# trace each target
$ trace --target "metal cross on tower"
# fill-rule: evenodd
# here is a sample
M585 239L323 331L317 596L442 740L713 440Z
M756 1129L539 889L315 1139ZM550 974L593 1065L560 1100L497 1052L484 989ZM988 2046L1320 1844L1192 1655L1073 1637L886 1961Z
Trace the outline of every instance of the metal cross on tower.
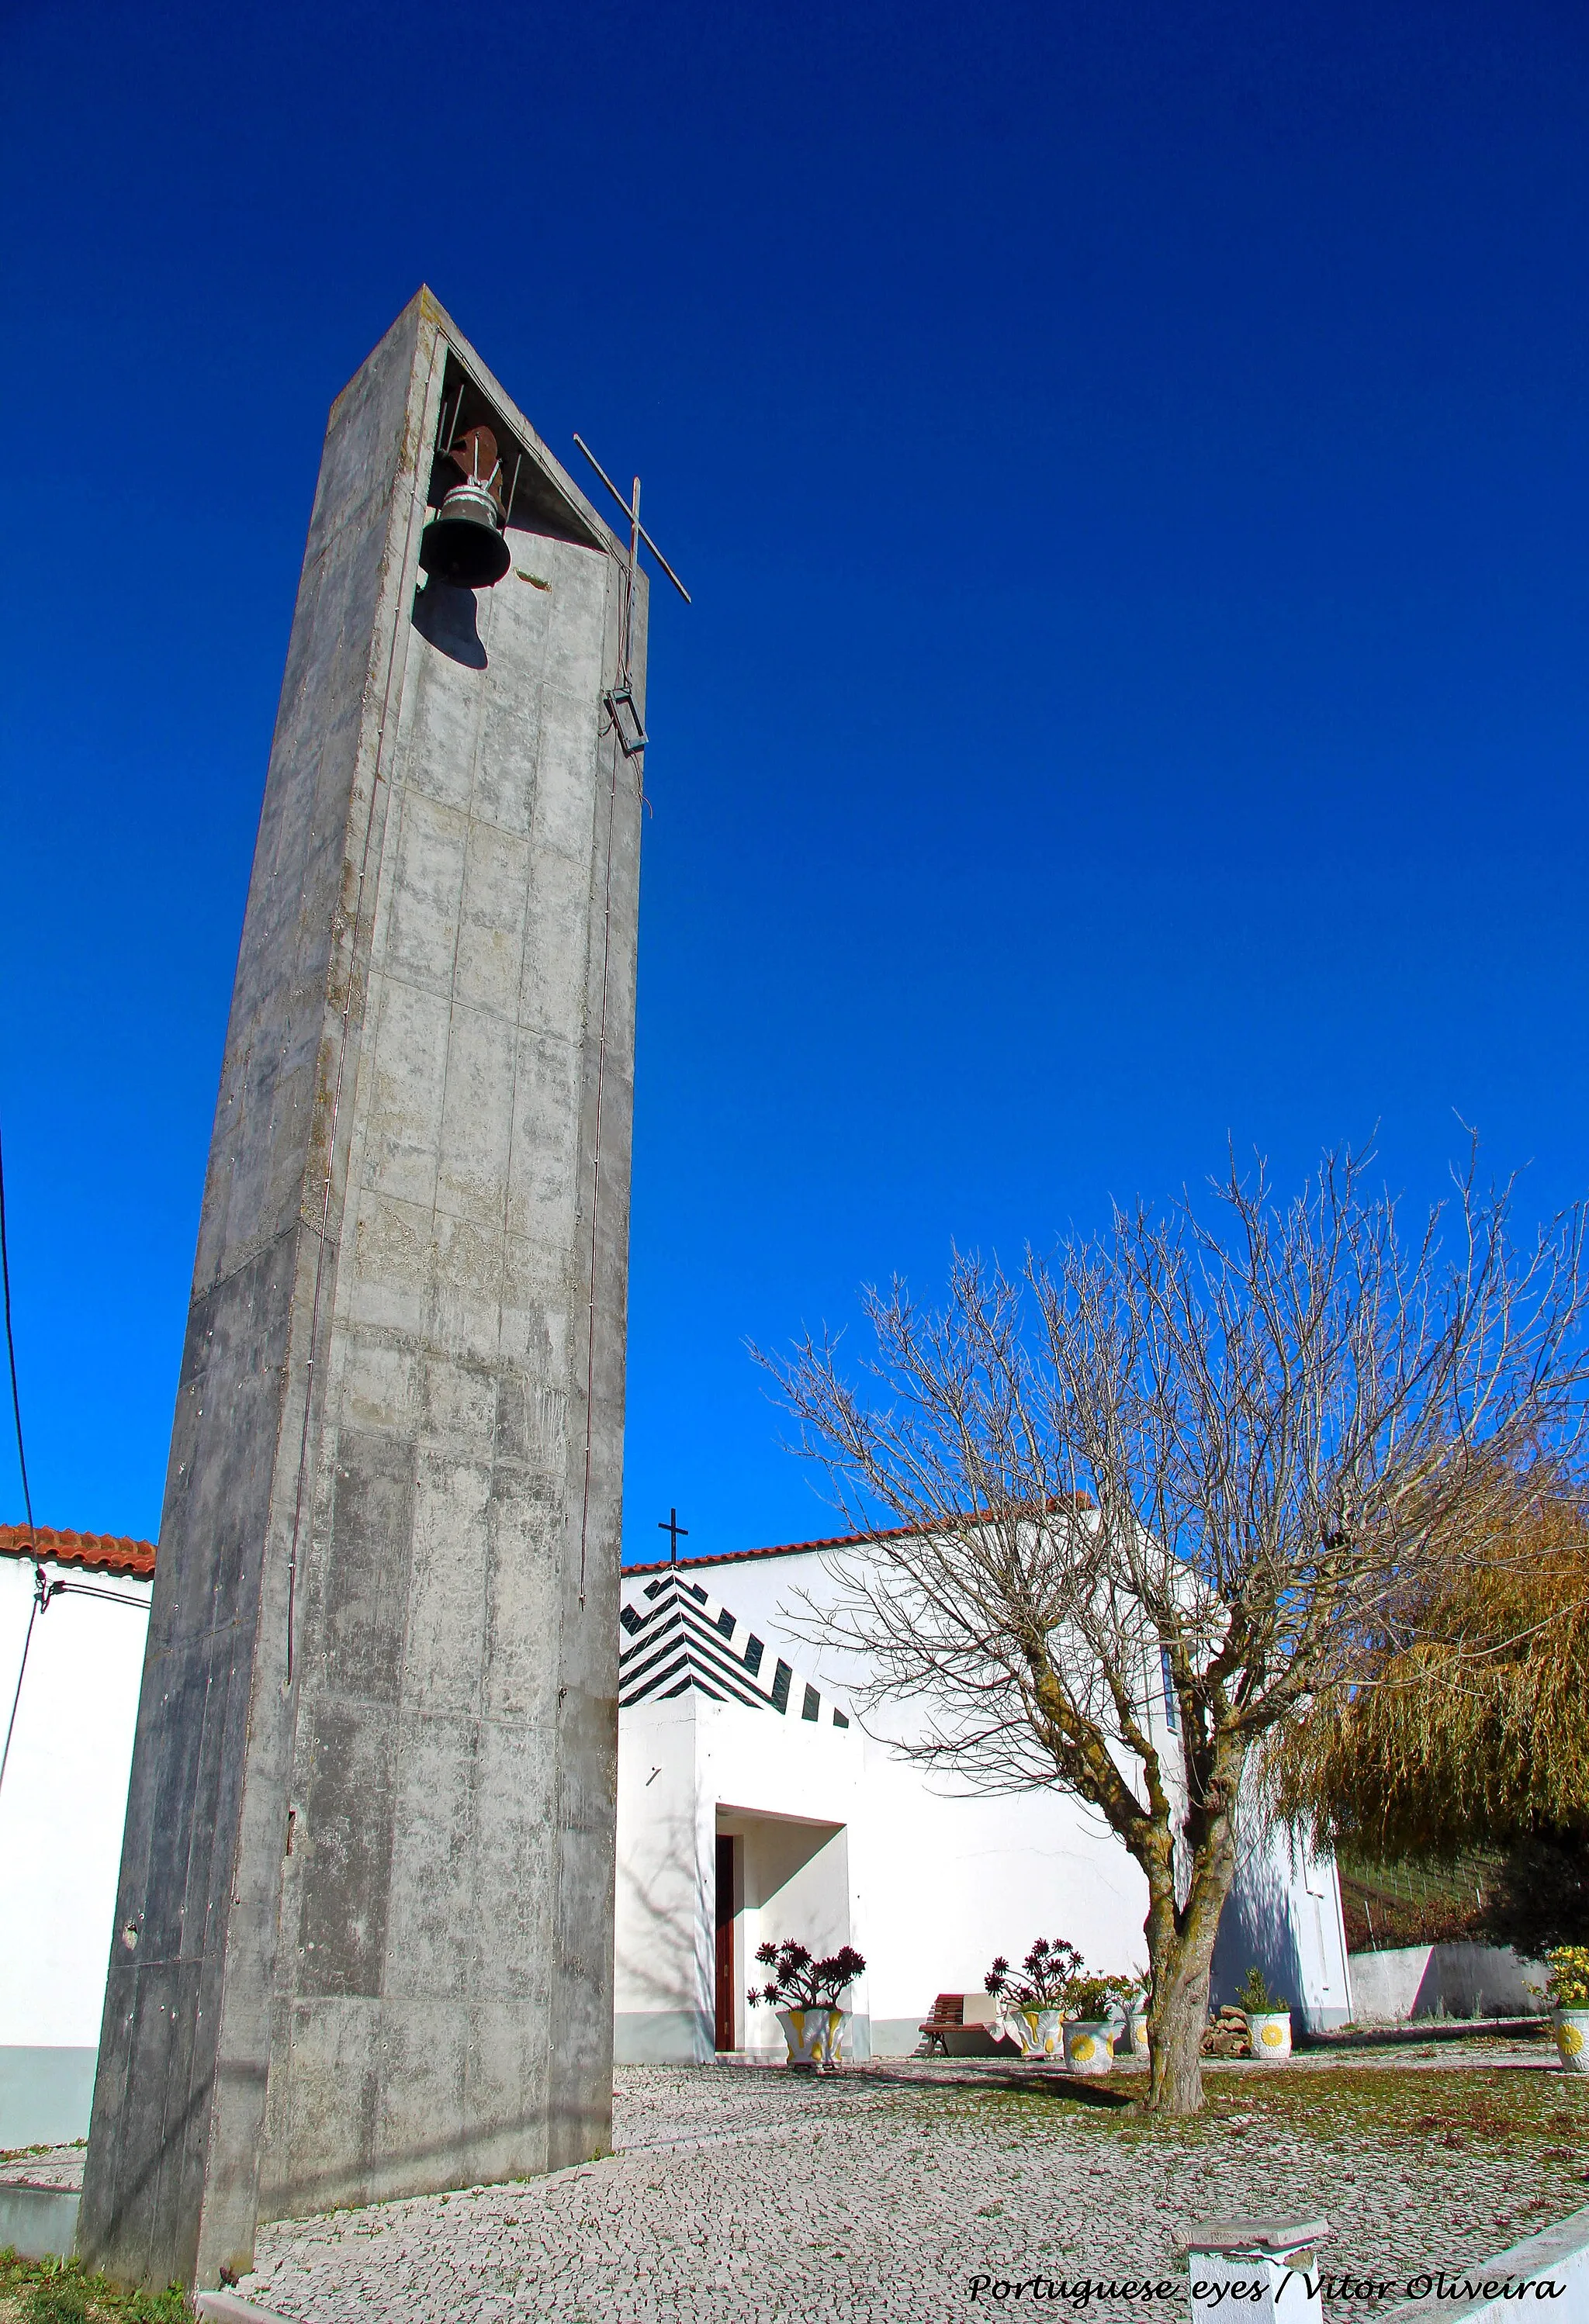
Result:
M642 540L688 604L690 595L640 521L641 482L636 475L628 503L576 430L573 440L629 520L630 532L619 641L617 682L602 698L624 758L632 761L646 749L648 739L633 690L633 594L639 547ZM583 1611L586 1599L595 1402L596 1261L603 1099L610 954L613 816L616 802L619 752L614 751L609 802L593 1180L589 1282L589 1333L587 1346L586 1468L580 1543L579 1606ZM643 767L638 772L637 789L643 799ZM673 1562L677 1563L677 1539L673 1543Z
M669 1521L658 1521L658 1529L669 1532L670 1538L670 1563L676 1565L678 1562L678 1542L680 1537L688 1538L688 1529L679 1525L676 1508L670 1509Z
M690 595L640 521L641 482L637 475L633 481L632 495L627 501L577 432L573 440L630 521L630 541L619 650L618 684L605 696L606 706L624 756L634 757L645 749L648 741L632 691L632 616L634 576L640 543L643 541L687 604Z

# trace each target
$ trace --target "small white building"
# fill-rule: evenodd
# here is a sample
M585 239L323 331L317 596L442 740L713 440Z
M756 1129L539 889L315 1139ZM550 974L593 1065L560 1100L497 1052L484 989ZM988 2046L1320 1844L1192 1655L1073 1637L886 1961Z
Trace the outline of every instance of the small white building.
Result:
M40 1528L36 1539L44 1559L35 1569L30 1535L21 1526L0 1526L0 1747L14 1705L15 1717L0 1796L0 2149L87 2135L155 1557L153 1544ZM50 1598L41 1611L36 1605L36 1570Z
M909 1728L863 1734L844 1695L842 1668L812 1655L795 1636L802 1603L832 1602L828 1553L864 1551L862 1540L800 1545L626 1570L621 1620L614 2054L622 2061L701 2061L719 2051L782 2051L773 2012L747 2006L758 1943L796 1937L818 1955L852 1942L869 1964L852 1997L857 2054L908 2054L938 1992L977 1992L996 1953L1017 1960L1037 1935L1068 1938L1095 1971L1127 1973L1145 1960L1146 1883L1101 1816L1058 1790L981 1797L955 1795L891 1747ZM1215 1998L1228 1998L1254 1961L1311 2030L1344 2023L1350 2015L1344 1936L1334 1867L1270 1832L1254 1840L1226 1911L1215 1962ZM1161 1702L1149 1715L1166 1742L1171 1711Z

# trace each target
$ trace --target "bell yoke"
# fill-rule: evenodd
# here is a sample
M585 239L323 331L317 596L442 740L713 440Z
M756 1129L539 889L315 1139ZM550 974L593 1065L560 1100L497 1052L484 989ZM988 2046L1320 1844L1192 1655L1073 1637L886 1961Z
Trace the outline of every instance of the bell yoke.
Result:
M420 564L431 577L469 589L494 586L507 572L512 556L502 530L506 520L500 492L502 464L494 430L479 424L466 430L444 455L462 472L464 481L447 491L437 516L426 526L420 540Z

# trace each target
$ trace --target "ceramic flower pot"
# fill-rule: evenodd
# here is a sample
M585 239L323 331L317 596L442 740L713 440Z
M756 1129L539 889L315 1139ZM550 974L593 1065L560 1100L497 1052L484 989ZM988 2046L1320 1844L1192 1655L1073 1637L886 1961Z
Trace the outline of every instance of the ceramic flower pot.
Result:
M1291 2018L1289 2010L1257 2014L1246 2013L1246 2019L1251 2053L1254 2061L1263 2065L1280 2066L1289 2061L1292 2052Z
M1557 2006L1550 2013L1560 2063L1564 2071L1574 2073L1589 2073L1589 2006Z
M1113 2029L1107 2021L1077 2020L1066 2022L1063 2027L1063 2050L1066 2066L1074 2073L1084 2075L1106 2075L1112 2070L1113 2059Z
M841 2061L851 2014L832 2006L781 2009L776 2014L785 2034L789 2065L818 2070Z
M825 2062L830 2066L844 2062L845 2050L850 2035L853 2020L853 2012L834 2007L827 2012L828 2026Z
M1150 2055L1147 2010L1133 2007L1127 2013L1124 2027L1117 2048L1124 2054L1145 2061Z
M1053 2058L1061 2050L1061 2013L1057 2009L1009 2009L1003 2014L1003 2031L1020 2043L1022 2057L1028 2059Z

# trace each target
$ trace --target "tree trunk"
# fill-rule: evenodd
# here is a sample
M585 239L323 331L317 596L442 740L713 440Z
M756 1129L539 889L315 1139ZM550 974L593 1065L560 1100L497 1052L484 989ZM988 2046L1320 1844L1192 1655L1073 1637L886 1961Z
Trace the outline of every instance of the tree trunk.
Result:
M1212 1960L1218 1917L1208 1929L1178 1934L1163 1960L1153 1961L1153 1997L1149 2024L1150 2052L1147 2111L1169 2115L1191 2115L1204 2108L1201 2043L1207 2024Z
M1235 1877L1236 1853L1229 1823L1222 1818L1196 1852L1187 1902L1178 1912L1160 1881L1150 1880L1150 1904L1146 1924L1151 1973L1149 2091L1144 2105L1149 2113L1179 2116L1196 2114L1203 2109L1202 2038L1207 2024L1213 1956L1223 1909Z

